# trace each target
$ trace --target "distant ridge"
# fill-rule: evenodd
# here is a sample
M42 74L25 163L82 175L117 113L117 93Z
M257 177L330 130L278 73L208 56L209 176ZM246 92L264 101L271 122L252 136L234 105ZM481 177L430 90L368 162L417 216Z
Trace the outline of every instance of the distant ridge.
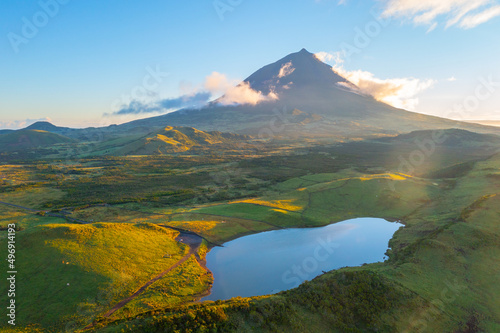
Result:
M497 148L500 147L500 136L492 134L482 134L460 129L447 129L439 133L439 140L433 140L432 144L438 146L471 147L479 147L483 148L488 147L493 147ZM413 144L417 142L425 144L435 136L435 131L427 130L420 131L416 131L394 137L381 138L377 140L381 142L396 143L408 143Z
M32 130L41 130L51 132L55 131L59 131L63 129L67 129L69 128L59 127L58 127L47 121L38 121L40 122L36 122L25 128L25 129Z
M0 135L0 151L4 152L17 151L21 151L35 148L51 146L55 144L68 143L76 142L75 140L61 135L40 130L26 129L15 131L6 134Z
M81 141L104 141L126 136L141 137L154 131L160 131L168 126L191 127L206 132L216 131L250 135L265 139L315 139L334 141L341 141L390 136L421 130L446 129L456 128L481 133L500 134L500 128L436 117L398 109L360 93L356 86L335 72L331 66L320 61L314 54L302 48L299 52L292 53L273 63L261 68L244 80L251 88L265 95L272 93L277 95L278 99L263 101L255 105L220 105L221 98L200 109L185 109L159 116L137 120L123 124L97 128L75 129L56 126L48 122L38 122L26 128L43 130L72 138Z
M39 121L30 125L23 129L24 130L39 130L70 137L74 134L78 132L78 129L75 129L67 127L63 127L57 126L47 121Z
M493 126L500 127L500 120L465 120L465 122L478 124L488 126Z
M314 54L302 49L260 69L244 80L251 88L264 94L274 93L278 95L278 100L262 102L256 105L246 105L224 106L213 102L203 109L185 109L160 116L133 121L117 127L122 128L133 128L139 126L190 126L206 131L217 130L257 136L263 134L277 138L326 138L336 140L341 140L402 134L417 130L457 128L484 133L500 133L498 128L456 121L412 112L395 108L358 92L357 87L334 71L332 67L320 61Z

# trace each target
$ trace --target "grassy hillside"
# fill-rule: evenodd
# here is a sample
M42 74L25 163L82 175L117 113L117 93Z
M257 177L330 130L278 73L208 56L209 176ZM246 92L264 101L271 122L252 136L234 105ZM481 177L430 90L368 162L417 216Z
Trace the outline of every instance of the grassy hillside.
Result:
M294 189L299 195L291 208L297 210L301 203L300 194L315 189L329 189L334 196L322 195L317 197L339 205L331 206L317 202L332 213L333 220L351 217L351 209L344 204L356 204L356 212L384 218L387 210L382 207L377 210L370 198L388 198L386 181L395 182L396 209L392 213L394 217L403 219L406 227L397 232L391 243L388 262L338 270L324 275L302 285L297 289L281 293L274 296L206 303L187 307L146 312L139 318L126 321L102 322L103 328L98 332L133 331L169 332L211 329L218 332L249 331L272 332L286 330L294 332L320 331L347 332L495 332L500 329L496 278L500 267L496 253L500 251L499 197L500 179L496 176L500 167L500 154L476 164L467 175L455 178L454 183L405 177L352 177L345 179L346 175L319 175L309 178L315 185ZM255 218L269 219L260 213L262 208L272 209L279 205L283 208L285 203L290 207L288 199L281 203L263 198L251 200ZM240 217L241 209L229 210L230 205L241 208L242 202L233 202L220 207L214 206L195 210ZM290 184L304 185L291 179L285 186L288 191L282 196L290 197ZM348 181L346 185L338 187L339 177ZM197 231L208 236L207 230L198 227ZM365 186L357 187L355 182L366 182ZM313 198L309 205L315 206L317 200ZM214 222L197 221L208 225Z
M212 132L204 132L191 127L176 127L168 126L163 129L149 134L143 137L127 142L122 139L123 144L120 147L117 143L110 142L110 147L101 147L101 150L110 150L113 146L117 147L112 151L112 155L158 155L185 152L194 148L200 148L225 144L234 144L239 141L248 139L247 137L230 133ZM106 142L101 145L106 146Z
M0 135L0 152L10 151L19 151L58 144L76 142L72 139L58 134L40 130L20 130Z
M173 240L178 233L150 224L103 224L83 225L51 224L35 225L37 220L31 219L31 226L25 224L25 230L17 233L17 255L16 259L18 272L17 289L18 323L38 323L50 331L59 332L66 327L83 327L97 316L102 314L119 301L128 296L150 279L179 260L188 251L188 247ZM180 279L173 273L171 281L176 284L177 292L181 294L170 299L163 297L162 304L176 304L184 302L207 288L210 278L199 280L198 274L193 275L191 280L186 274ZM123 310L127 312L139 307L143 311L156 306L155 296L146 294L142 298ZM198 263L189 260L181 269L199 272ZM5 303L6 292L2 283L0 300ZM5 238L1 237L0 243L5 246Z

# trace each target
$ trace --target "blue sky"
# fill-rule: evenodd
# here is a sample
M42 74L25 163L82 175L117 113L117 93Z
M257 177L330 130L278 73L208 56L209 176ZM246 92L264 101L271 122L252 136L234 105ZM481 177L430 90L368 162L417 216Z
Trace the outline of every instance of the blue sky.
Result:
M375 1L337 0L222 0L148 1L128 0L52 0L30 1L4 0L0 5L0 128L16 128L38 119L49 119L56 125L79 127L104 125L132 120L134 116L111 116L120 106L136 99L151 101L197 93L213 72L224 74L229 81L243 79L259 68L303 47L314 53L322 52L325 60L384 100L404 104L413 111L462 119L500 119L500 80L500 46L498 42L500 27L500 5L493 0L444 0L439 2L427 0L379 0ZM399 90L399 96L386 96L384 89L396 85ZM139 94L145 80L150 84L147 96ZM150 71L157 72L158 81L149 80ZM360 43L360 31L371 35Z

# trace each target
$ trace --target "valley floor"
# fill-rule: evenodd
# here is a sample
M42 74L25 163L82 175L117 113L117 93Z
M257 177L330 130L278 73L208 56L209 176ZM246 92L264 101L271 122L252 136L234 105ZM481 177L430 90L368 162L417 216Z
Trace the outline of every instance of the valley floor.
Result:
M500 332L500 288L497 283L500 269L500 155L469 149L443 148L411 172L400 168L398 156L408 157L416 147L375 143L358 143L351 146L315 147L293 153L253 156L181 156L86 158L75 161L40 161L0 165L3 182L0 193L0 201L11 205L0 205L0 228L16 223L17 303L17 325L15 329L2 322L2 330L16 332L94 331L99 332L141 331L154 332L254 332L273 332L286 330L292 332ZM391 239L387 262L342 269L326 273L294 289L269 296L200 303L195 302L209 290L213 278L202 261L210 248L244 235L281 228L321 226L351 218L370 216L402 221L406 225ZM188 231L203 237L203 243L191 247L176 240L180 231ZM0 304L7 302L7 291L3 284L0 288ZM6 253L7 239L4 232L0 241L1 253Z

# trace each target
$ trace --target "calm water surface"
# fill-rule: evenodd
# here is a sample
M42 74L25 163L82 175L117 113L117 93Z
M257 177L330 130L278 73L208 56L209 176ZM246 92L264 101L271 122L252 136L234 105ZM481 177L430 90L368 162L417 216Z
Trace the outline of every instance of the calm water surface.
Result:
M239 238L224 244L224 247L213 248L207 255L207 265L214 275L214 283L210 295L201 300L212 300L227 299L238 296L246 297L270 294L296 287L305 280L310 280L326 271L347 266L358 266L364 263L372 263L384 260L389 241L395 232L404 225L377 218L357 218L318 228L301 228L280 230L265 232Z

